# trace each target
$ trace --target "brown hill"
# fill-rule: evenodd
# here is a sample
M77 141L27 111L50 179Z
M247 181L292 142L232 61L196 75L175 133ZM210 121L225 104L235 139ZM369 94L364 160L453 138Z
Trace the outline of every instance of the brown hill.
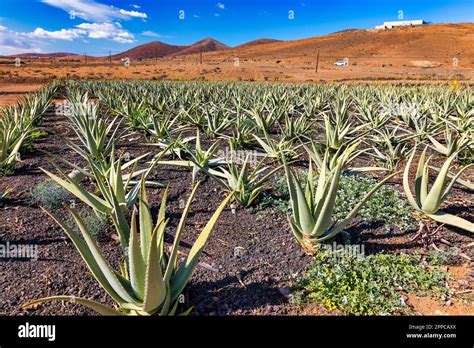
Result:
M458 23L456 24L439 24L425 25L418 27L404 27L388 30L357 30L343 31L327 35L298 40L270 43L263 45L242 45L228 51L208 53L209 58L223 59L230 54L237 54L242 58L265 61L286 60L293 62L314 60L319 50L321 60L332 61L348 57L351 62L356 61L363 64L367 62L377 62L377 64L385 64L396 63L399 59L410 65L412 61L430 61L451 64L454 57L459 57L459 66L474 66L474 54L472 48L474 44L474 23Z
M146 59L158 57L162 57L181 51L188 46L182 46L170 45L159 41L155 41L142 45L138 46L124 52L118 54L112 55L112 59L121 59L127 57L131 59L136 60L137 58Z
M260 39L254 40L237 46L233 48L242 48L247 47L260 45L272 43L283 42L282 40L270 39L266 38L262 38Z
M172 55L176 56L193 54L203 52L210 52L226 50L230 48L230 47L218 41L211 38L206 38L195 43L190 46L183 49L176 53L172 54Z

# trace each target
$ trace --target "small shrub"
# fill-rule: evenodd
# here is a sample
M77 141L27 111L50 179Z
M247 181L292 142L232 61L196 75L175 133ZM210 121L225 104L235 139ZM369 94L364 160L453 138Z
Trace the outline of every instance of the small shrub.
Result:
M400 198L399 193L392 187L385 185L376 191L363 207L358 214L363 220L370 223L375 222L384 222L386 229L391 225L397 226L401 229L407 229L414 226L416 223L412 215L413 210L405 199ZM341 185L337 194L336 205L334 215L337 220L344 218L376 183L375 179L351 175L344 175L341 179Z
M23 142L21 147L21 151L24 152L30 152L33 150L34 146L34 141L36 140L43 139L48 136L48 132L45 131L37 128L31 132L30 136L27 137Z
M32 140L43 139L47 137L49 133L47 131L40 129L35 129L31 134L31 138Z
M346 255L336 257L323 251L316 255L315 262L302 278L292 287L294 303L300 304L310 301L320 303L332 310L337 310L350 315L386 315L395 313L410 314L410 308L406 305L403 293L416 293L420 295L446 295L447 290L444 284L450 275L428 262L421 262L421 256L411 255L377 254L362 258Z
M110 225L110 222L107 216L102 214L98 215L90 209L85 209L80 210L78 215L80 215L86 227L87 227L94 239L99 240L105 238L108 229ZM80 235L79 229L72 216L68 222L68 225Z
M32 203L40 205L51 210L61 208L64 203L71 197L68 191L58 184L50 180L45 180L35 185L32 191Z

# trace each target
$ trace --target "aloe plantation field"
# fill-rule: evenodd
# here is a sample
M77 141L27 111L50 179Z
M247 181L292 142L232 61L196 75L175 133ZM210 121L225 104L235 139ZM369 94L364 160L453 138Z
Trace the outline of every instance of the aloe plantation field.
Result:
M442 85L420 86L168 81L81 81L54 81L11 106L0 109L0 313L4 315L394 315L474 315L472 284L474 249L474 96L472 87Z

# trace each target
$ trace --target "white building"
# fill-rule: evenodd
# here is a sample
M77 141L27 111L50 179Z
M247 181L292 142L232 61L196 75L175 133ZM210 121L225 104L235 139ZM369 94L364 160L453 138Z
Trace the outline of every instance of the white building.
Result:
M409 20L405 21L398 21L384 22L383 25L376 26L375 29L391 29L395 27L415 26L419 26L427 23L423 20Z

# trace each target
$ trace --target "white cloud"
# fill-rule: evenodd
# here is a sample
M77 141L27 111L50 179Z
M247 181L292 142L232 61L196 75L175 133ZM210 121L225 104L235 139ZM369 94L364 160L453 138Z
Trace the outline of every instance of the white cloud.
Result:
M194 13L193 18L200 18L200 16L195 14Z
M134 4L130 5L130 6L136 9L140 9L141 7L141 6Z
M220 14L218 13L214 13L215 18L216 17L220 17Z
M134 35L123 29L119 23L83 23L76 26L78 28L85 31L85 33L89 38L94 39L107 39L115 41L121 43L130 43L134 42Z
M105 22L115 19L129 19L134 17L143 18L147 18L147 14L142 12L134 11L127 11L111 6L99 3L94 0L39 0L46 4L63 10L68 13L72 17L78 17L88 21Z
M56 31L48 31L41 28L36 28L33 32L26 34L33 38L50 39L54 39L71 41L79 38L86 32L80 30L74 29L63 29Z
M126 30L117 22L113 23L108 22L104 23L82 23L72 28L50 31L39 27L31 32L17 32L0 25L0 55L8 55L27 52L38 53L42 51L41 47L48 43L48 40L56 40L71 41L79 39L86 42L86 39L96 39L111 40L120 43L132 43L136 41L134 35Z
M42 50L38 46L36 41L31 39L27 37L21 33L15 32L11 30L4 26L0 26L0 55L9 55L21 53L40 53Z
M147 14L145 13L140 12L136 11L129 11L121 9L120 8L119 12L125 15L127 15L131 17L142 18L144 19L147 18Z
M225 8L225 4L218 2L216 5L219 9L224 10Z
M134 35L123 29L120 23L82 23L71 29L63 29L56 31L48 31L42 28L36 28L33 32L24 34L27 36L32 38L64 40L70 41L86 37L93 39L106 39L115 41L121 43L131 43L135 41Z

